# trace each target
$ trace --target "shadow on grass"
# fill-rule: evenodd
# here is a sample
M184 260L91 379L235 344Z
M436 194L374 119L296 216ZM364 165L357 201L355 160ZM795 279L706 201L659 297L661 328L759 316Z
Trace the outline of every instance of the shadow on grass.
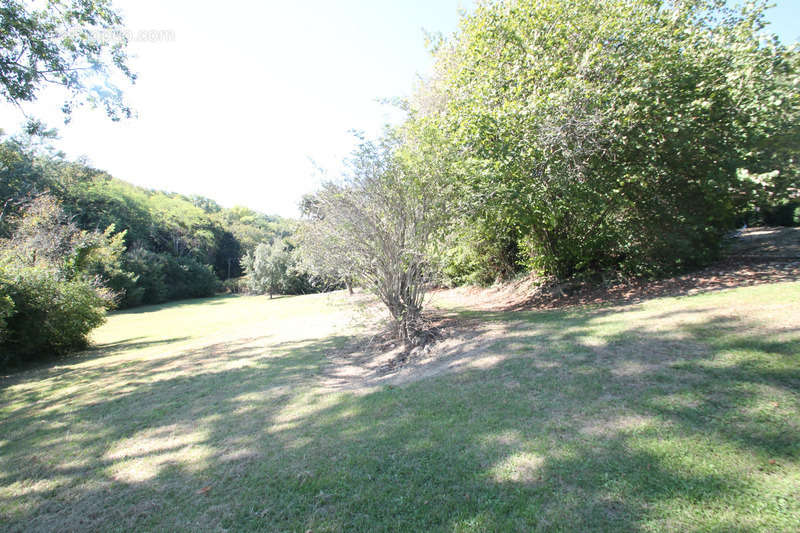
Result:
M9 366L0 368L5 374L0 374L0 390L23 381L39 378L41 374L57 374L56 380L68 380L72 378L68 375L75 370L69 365L106 357L130 350L143 349L161 345L165 346L190 339L187 337L177 337L148 341L140 340L146 337L137 337L115 342L93 345L83 350L65 354L54 355L49 357L41 357L31 361L25 361Z
M798 329L775 331L719 316L662 332L629 325L600 345L587 341L598 320L615 312L612 307L581 312L480 313L482 320L525 322L487 351L497 356L487 368L455 367L446 375L361 395L314 387L325 372L326 355L348 341L339 337L266 345L261 338L205 347L167 357L108 368L85 378L92 391L65 395L61 404L4 409L0 442L0 509L8 509L2 520L10 530L99 529L340 531L423 530L584 530L633 531L659 529L792 530L799 509L773 507L781 494L765 496L762 479L797 464L800 436L797 414L800 371Z
M141 340L147 337L136 337L114 342L95 344L88 350L78 355L78 357L87 358L87 354L90 357L104 357L126 351L153 347L160 345L167 345L188 340L190 336L153 340Z
M223 305L228 303L232 300L240 298L248 298L257 297L266 299L270 299L267 295L258 296L235 294L225 294L215 296L187 299L140 306L133 308L114 311L110 314L119 315L133 315L144 314L156 311L170 309L178 310L182 308L201 305L206 306ZM271 299L274 300L294 298L296 295L274 295Z
M188 306L207 305L219 305L241 296L237 295L219 295L202 298L197 298L173 301L156 304L152 304L114 311L110 314L119 315L133 315L144 314L156 311L168 309L180 309Z

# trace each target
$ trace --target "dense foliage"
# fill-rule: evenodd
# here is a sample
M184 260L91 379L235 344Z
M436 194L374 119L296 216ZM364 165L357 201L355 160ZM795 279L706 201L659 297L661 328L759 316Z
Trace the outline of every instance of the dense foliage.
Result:
M0 142L0 238L4 238L0 276L0 341L19 352L66 349L80 344L106 305L130 306L212 294L223 287L260 293L300 293L357 283L374 292L388 307L401 338L410 343L418 333L425 287L439 275L450 283L486 283L528 270L558 278L613 273L655 275L708 263L720 253L726 233L744 223L792 224L800 221L800 51L763 32L765 3L756 1L737 11L716 0L486 0L462 20L459 32L435 44L435 70L407 104L409 120L377 140L359 145L341 182L329 182L303 200L304 225L263 215L242 207L223 209L212 200L143 189L20 140ZM93 95L80 70L87 61L102 75L111 66L128 76L123 41L111 46L97 40L98 32L116 28L120 21L106 2L47 1L56 11L33 12L14 0L1 0L0 96L12 102L30 101L49 74L81 100L104 102L111 116L128 113L116 93ZM44 323L44 345L29 344L36 323ZM70 37L64 27L84 28L79 37Z
M244 263L247 274L247 286L250 291L257 294L269 294L270 298L277 293L283 292L282 282L287 279L287 275L290 267L291 255L286 251L284 243L276 240L272 245L260 244L253 253L245 256Z
M399 336L407 342L416 332L425 287L438 272L450 283L489 282L527 270L557 278L613 273L655 275L708 263L720 253L724 236L742 222L793 222L800 183L797 148L800 144L800 52L763 33L765 4L752 3L737 12L714 0L507 0L482 2L462 20L459 32L435 45L435 71L408 103L409 120L374 143L364 142L354 153L350 169L339 183L327 183L301 203L306 220L299 233L302 260L314 274L358 282L381 298L398 326Z
M18 222L10 238L0 240L0 364L60 353L84 346L88 332L104 321L105 309L113 304L113 293L106 288L107 276L119 275L123 250L122 241L124 234L114 232L113 226L102 232L81 230L66 215L57 201L48 196L41 196L32 202Z
M705 263L717 255L724 234L735 225L781 206L798 187L797 148L800 144L798 53L762 33L764 5L758 2L738 12L720 7L720 2L701 0L659 1L651 0L513 0L481 3L473 14L463 18L460 32L438 44L435 75L423 85L411 103L411 118L404 128L414 141L448 145L461 155L448 173L460 190L459 214L444 270L455 282L508 276L519 269L533 269L560 277L612 269L635 274L652 274Z
M212 200L143 189L112 177L83 163L67 161L57 155L36 148L26 141L7 139L0 146L0 192L3 203L0 218L0 236L9 236L13 230L13 221L24 213L31 199L46 193L59 200L64 211L77 226L84 229L104 231L113 226L117 232L123 232L120 245L124 251L119 272L105 274L106 284L117 294L117 306L124 307L212 295L220 286L219 281L244 275L242 258L262 243L268 244L290 238L295 228L295 222L261 214L244 207L222 208ZM294 276L281 282L282 289L292 293L313 291L314 287Z

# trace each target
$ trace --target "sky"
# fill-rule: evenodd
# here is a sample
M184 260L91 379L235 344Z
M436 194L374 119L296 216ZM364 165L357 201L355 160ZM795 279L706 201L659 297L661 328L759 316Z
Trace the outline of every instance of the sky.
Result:
M44 92L37 103L25 107L25 111L59 128L60 139L53 144L72 158L85 157L92 165L126 181L150 188L209 197L226 207L242 205L270 214L297 216L300 197L318 186L321 176L314 168L321 167L333 177L355 144L353 129L377 136L384 124L398 122L403 114L379 100L410 95L417 80L429 72L432 60L426 49L423 30L447 34L456 30L460 11L471 9L472 0L307 0L303 1L115 0L131 36L131 65L139 78L124 94L138 115L133 119L112 123L101 110L79 109L66 127L59 111L63 95ZM778 0L769 17L771 28L785 43L800 39L800 0ZM14 132L24 120L18 110L0 105L0 123L7 132Z

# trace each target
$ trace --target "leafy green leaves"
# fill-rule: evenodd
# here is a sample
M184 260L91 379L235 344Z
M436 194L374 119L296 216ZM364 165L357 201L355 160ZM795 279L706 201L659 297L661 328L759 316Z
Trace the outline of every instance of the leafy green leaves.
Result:
M798 52L786 49L775 39L762 36L764 4L754 4L736 12L709 0L658 2L646 0L514 0L482 4L462 22L461 31L439 47L434 75L413 99L410 134L424 144L423 126L443 133L438 145L461 156L449 169L464 198L463 220L479 229L480 241L492 234L518 234L518 248L527 252L513 260L562 277L586 270L613 268L651 272L712 258L722 234L730 227L748 192L741 189L737 169L748 169L759 174L777 171L797 183L796 163L783 142L798 142Z
M136 78L127 65L127 42L120 17L112 8L110 0L96 0L89 2L78 0L49 0L37 9L16 0L1 0L0 5L0 97L18 105L35 100L44 85L59 85L66 90L68 97L62 108L67 122L74 107L86 103L95 106L102 106L113 120L131 116L131 109L123 102L122 94L113 81L115 75L132 82Z

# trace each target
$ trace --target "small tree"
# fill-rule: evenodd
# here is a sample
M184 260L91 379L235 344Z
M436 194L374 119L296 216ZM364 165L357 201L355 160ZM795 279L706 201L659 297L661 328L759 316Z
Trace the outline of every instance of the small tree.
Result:
M426 283L430 280L433 253L435 249L435 235L442 226L444 196L434 191L435 173L411 172L410 168L422 169L421 165L409 165L409 155L401 151L398 139L391 137L376 143L363 141L349 162L349 170L341 183L328 182L312 197L306 199L304 209L306 220L299 232L300 250L305 264L314 272L337 277L344 282L358 279L385 304L394 320L398 337L406 344L412 344L419 331Z
M347 288L349 294L353 294L353 288L358 270L358 266L354 259L349 256L346 241L336 234L331 232L332 228L324 222L324 214L321 209L321 202L318 195L306 195L301 202L300 208L302 216L306 219L306 223L299 228L298 235L300 242L300 247L297 254L300 267L306 272L318 283L331 289L339 288L343 285Z
M276 239L271 245L260 243L252 254L248 253L243 260L248 281L248 290L261 294L268 293L271 299L274 293L281 292L290 264L290 255L285 249L284 243Z

